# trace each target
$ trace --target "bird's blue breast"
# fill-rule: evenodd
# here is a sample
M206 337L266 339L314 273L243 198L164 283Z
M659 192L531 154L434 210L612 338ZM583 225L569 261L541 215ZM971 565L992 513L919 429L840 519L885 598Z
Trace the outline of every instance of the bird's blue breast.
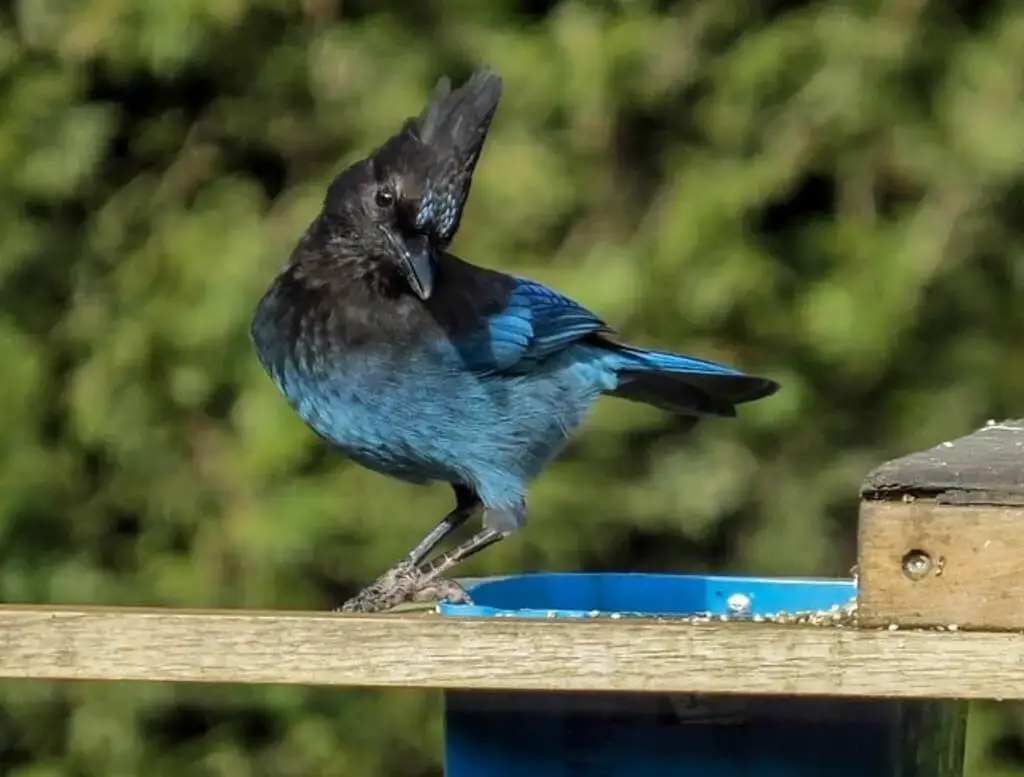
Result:
M282 393L307 424L354 460L371 469L412 482L439 480L464 484L475 488L487 505L513 504L521 497L526 485L561 448L571 430L581 422L596 395L613 387L616 377L584 347L565 350L528 374L481 374L468 369L458 349L449 342L440 342L415 350L380 346L342 355L334 354L328 363L302 357L301 349L283 360L270 372Z

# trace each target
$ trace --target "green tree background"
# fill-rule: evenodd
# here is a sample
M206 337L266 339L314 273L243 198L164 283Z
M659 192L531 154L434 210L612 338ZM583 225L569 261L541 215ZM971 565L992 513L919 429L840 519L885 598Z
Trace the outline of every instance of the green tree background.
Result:
M329 453L294 417L258 367L246 337L250 310L314 214L331 175L392 132L444 72L459 80L485 61L505 75L506 88L455 249L475 261L536 276L593 307L627 337L737 364L781 380L780 394L685 438L664 413L606 400L568 451L532 491L530 527L467 566L465 574L550 569L740 570L749 573L846 575L853 561L857 486L868 468L890 457L967 432L990 417L1019 416L1024 388L1024 100L1024 9L1018 2L839 1L811 3L700 1L383 0L22 0L0 7L0 364L0 599L7 601L322 609L373 577L450 504L448 490L396 486ZM300 777L422 777L439 774L439 700L436 695L263 688L17 683L0 684L0 773L14 777ZM1024 775L1019 721L1011 709L978 706L969 750L972 777Z

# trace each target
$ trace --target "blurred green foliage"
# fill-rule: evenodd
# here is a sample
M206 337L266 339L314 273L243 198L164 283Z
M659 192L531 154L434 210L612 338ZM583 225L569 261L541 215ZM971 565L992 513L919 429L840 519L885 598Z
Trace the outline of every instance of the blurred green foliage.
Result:
M803 3L641 0L346 2L331 0L17 0L0 10L0 402L0 600L324 609L380 572L450 505L448 489L398 486L331 455L296 419L259 369L246 338L249 312L313 214L333 173L393 132L444 72L459 80L484 61L504 74L507 86L455 249L475 261L536 276L591 306L629 338L739 365L778 378L785 387L775 398L743 408L739 420L705 423L688 439L660 412L607 399L567 453L533 489L528 529L468 564L463 573L556 569L738 570L775 574L846 574L852 564L857 485L867 469L885 459L966 432L990 417L1020 415L1024 386L1024 100L1024 7L1012 0L954 4L908 0ZM9 683L0 686L0 772L11 777L332 777L421 777L438 774L440 722L436 695L267 688ZM1019 775L1020 726L1004 709L985 707L973 718L972 775Z

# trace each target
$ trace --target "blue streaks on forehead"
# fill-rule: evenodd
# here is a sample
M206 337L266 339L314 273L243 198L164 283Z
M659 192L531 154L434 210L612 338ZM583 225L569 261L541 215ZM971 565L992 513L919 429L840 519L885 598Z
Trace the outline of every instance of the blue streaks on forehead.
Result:
M431 230L440 240L448 240L453 234L458 224L461 213L462 205L460 198L451 186L445 187L439 187L437 183L432 177L428 176L424 186L415 220L415 227L420 230Z

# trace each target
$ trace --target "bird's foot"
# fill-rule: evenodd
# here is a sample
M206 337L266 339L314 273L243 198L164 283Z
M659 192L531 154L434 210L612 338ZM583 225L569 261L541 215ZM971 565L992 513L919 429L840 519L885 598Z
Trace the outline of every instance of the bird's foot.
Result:
M403 561L382 574L379 578L343 604L338 610L345 612L378 612L390 609L404 602L420 602L444 600L454 603L471 603L471 599L459 583L440 577L440 570L423 571L407 561Z

